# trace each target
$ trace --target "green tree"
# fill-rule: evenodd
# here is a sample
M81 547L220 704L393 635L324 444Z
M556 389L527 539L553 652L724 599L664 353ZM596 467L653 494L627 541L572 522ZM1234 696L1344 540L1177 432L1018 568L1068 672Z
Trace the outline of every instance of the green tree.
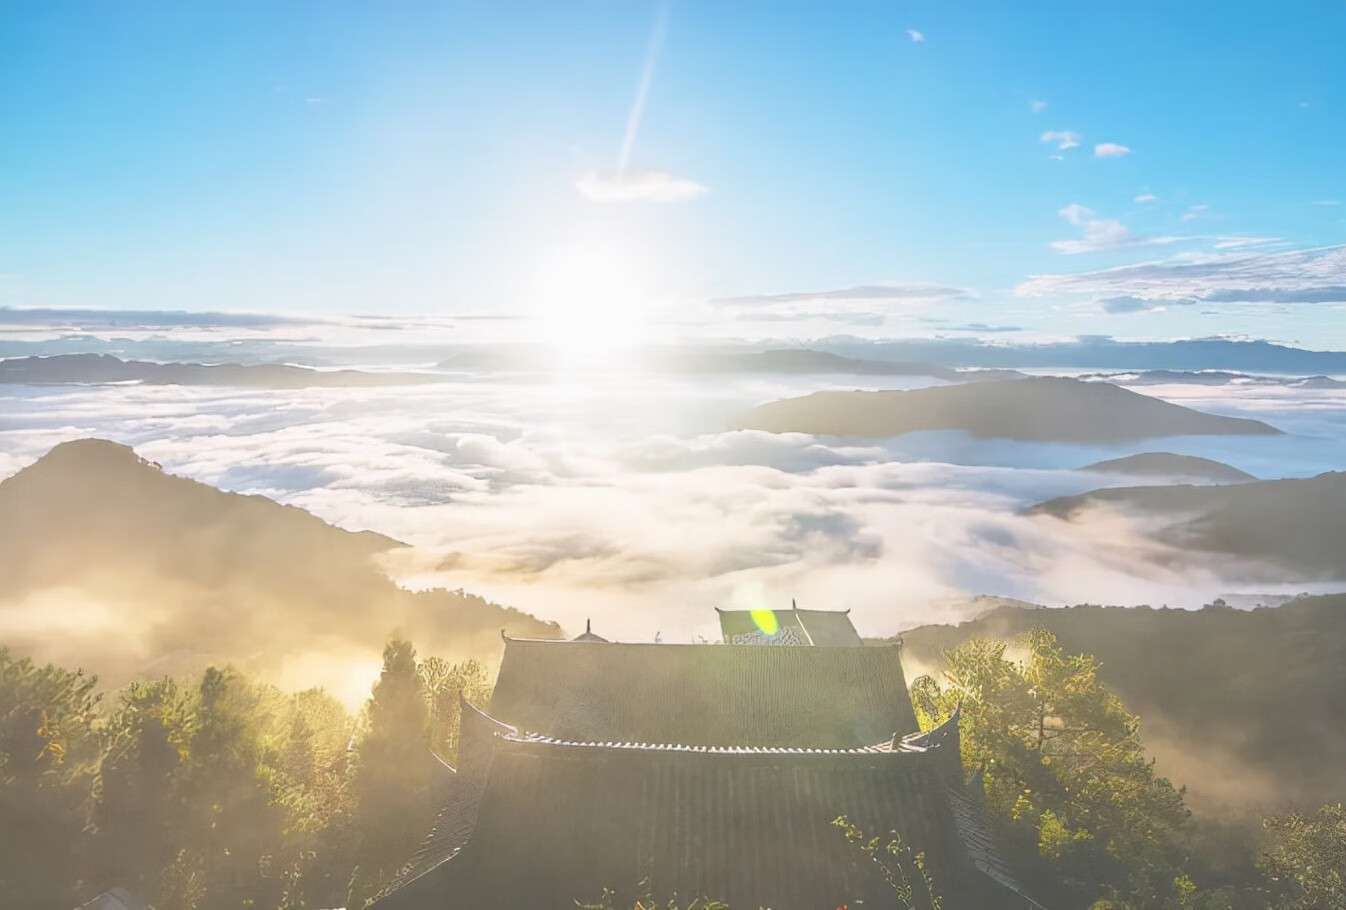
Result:
M358 748L358 764L355 774L356 817L359 835L354 876L347 906L357 909L386 885L411 857L430 824L436 808L426 795L438 770L430 748L425 687L417 665L415 651L410 642L396 638L385 647L382 672L366 708L366 732Z
M1288 893L1278 906L1288 908L1321 908L1325 910L1346 910L1346 808L1339 804L1322 806L1313 816L1297 812L1284 816L1265 819L1264 825L1273 839L1273 846L1259 859L1259 866L1272 881L1286 887Z
M489 702L493 686L492 680L485 666L480 661L470 660L452 664L442 658L429 657L418 666L427 706L429 729L429 742L436 752L450 762L456 761L459 740L460 716L460 694L473 704L483 706Z
M0 647L0 891L8 905L44 910L67 910L76 903L77 884L71 870L81 868L85 846L84 823L100 746L95 729L99 701L95 678L49 665L37 667L28 659L15 659L8 650Z
M182 843L191 850L190 858L200 863L208 891L198 906L205 910L274 904L276 883L270 880L267 863L280 851L283 812L272 804L266 778L269 727L274 718L264 704L273 691L253 685L231 669L208 668L201 678L195 708L194 728L182 784L190 815Z
M963 759L968 768L982 771L989 807L1035 841L1038 852L1058 862L1063 874L1086 886L1102 884L1140 905L1161 905L1171 900L1186 854L1181 837L1188 815L1181 791L1156 773L1141 744L1138 718L1126 712L1118 698L1097 680L1097 663L1088 655L1065 656L1049 632L1038 630L1028 635L1024 660L1008 660L1004 641L972 640L946 653L943 685L927 676L912 685L913 703L923 724L932 725L945 719L961 703Z
M102 725L103 753L99 764L91 814L95 846L95 878L103 885L128 887L154 901L166 903L161 892L165 870L176 862L180 848L180 833L189 818L181 799L180 774L187 757L194 723L192 693L169 678L155 681L133 683L118 694L115 709Z

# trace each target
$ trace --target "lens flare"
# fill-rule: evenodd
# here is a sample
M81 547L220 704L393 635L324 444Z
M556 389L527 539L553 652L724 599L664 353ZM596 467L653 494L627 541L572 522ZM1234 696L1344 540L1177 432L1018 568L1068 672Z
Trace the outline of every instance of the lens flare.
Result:
M774 611L767 609L752 609L750 613L751 618L759 630L766 636L775 636L779 630L779 626Z

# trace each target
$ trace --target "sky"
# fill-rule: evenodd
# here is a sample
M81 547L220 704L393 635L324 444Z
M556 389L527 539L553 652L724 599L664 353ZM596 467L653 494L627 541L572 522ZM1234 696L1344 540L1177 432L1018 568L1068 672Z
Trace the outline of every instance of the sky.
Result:
M971 336L1028 341L1096 334L1128 339L1253 336L1313 348L1346 348L1346 2L891 2L880 3L560 2L530 3L166 2L15 0L0 5L0 306L328 314L526 317L533 336L575 345L693 336L760 338Z

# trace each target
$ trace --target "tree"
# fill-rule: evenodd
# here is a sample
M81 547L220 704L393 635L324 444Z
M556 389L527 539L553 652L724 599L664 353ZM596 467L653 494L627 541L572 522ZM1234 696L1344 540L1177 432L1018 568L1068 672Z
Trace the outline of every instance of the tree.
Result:
M419 671L428 710L429 742L436 752L449 761L456 761L459 740L460 716L460 695L472 703L481 706L489 702L493 686L489 673L481 662L473 660L452 664L439 657L429 657L419 665Z
M1088 655L1065 656L1050 633L1038 629L1027 636L1023 661L1009 661L1005 642L971 640L945 654L944 685L929 676L918 679L912 686L913 703L924 726L942 722L961 702L963 759L966 767L982 772L989 806L1034 840L1039 854L1056 861L1063 874L1087 887L1103 883L1139 903L1159 905L1169 900L1186 855L1180 835L1189 816L1181 791L1156 774L1141 745L1139 722L1097 678L1098 664Z
M14 659L6 648L0 648L0 891L7 904L40 910L65 910L75 904L75 876L85 844L84 817L100 748L95 728L99 698L95 691L97 679L49 665L37 667L28 659Z
M103 753L98 769L91 818L94 830L95 878L104 886L126 886L156 902L162 902L163 871L175 863L181 846L180 833L187 821L187 811L182 801L180 774L188 756L194 721L192 692L168 678L155 681L132 683L118 695L114 712L102 723Z
M394 639L385 648L381 675L366 706L366 732L359 746L355 785L359 839L356 867L347 906L359 908L393 878L410 857L429 826L435 806L425 797L437 770L429 747L428 712L414 648L409 641Z
M1273 846L1259 859L1259 866L1272 881L1288 886L1286 898L1279 906L1290 908L1321 908L1325 910L1346 910L1346 808L1339 804L1322 806L1313 816L1295 812L1286 816L1266 818L1264 825L1273 838Z

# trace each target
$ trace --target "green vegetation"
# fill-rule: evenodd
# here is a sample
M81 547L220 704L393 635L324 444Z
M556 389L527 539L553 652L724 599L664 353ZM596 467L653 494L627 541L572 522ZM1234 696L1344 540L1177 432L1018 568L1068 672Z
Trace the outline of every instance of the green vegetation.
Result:
M1267 819L1265 825L1274 838L1274 846L1259 860L1259 865L1274 881L1288 883L1290 892L1284 906L1324 910L1343 910L1346 906L1346 809L1339 803L1321 807L1316 814L1307 816L1297 812L1287 816Z
M1018 855L1022 867L1031 872L1030 891L1048 905L1077 906L1092 902L1095 910L1131 908L1346 907L1346 816L1340 806L1326 806L1314 818L1297 814L1265 820L1271 839L1255 870L1214 866L1200 852L1182 790L1156 773L1140 739L1140 718L1127 712L1115 694L1099 681L1099 664L1091 655L1066 655L1050 632L1037 628L1015 643L974 637L947 651L940 677L922 676L911 684L912 699L923 728L933 728L962 706L961 739L964 767L981 775L989 811L1001 826L1007 851ZM1023 646L1023 659L1010 659L1019 644Z
M903 841L898 831L890 831L886 839L875 836L868 837L844 816L840 816L831 823L840 829L847 841L870 859L878 873L900 903L903 910L919 910L923 908L942 910L943 901L927 868L924 853L915 850Z
M429 825L434 806L424 793L447 773L431 751L452 761L456 752L458 692L479 703L490 696L489 676L478 662L451 664L434 657L419 662L410 643L396 640L385 649L383 673L362 713L355 717L321 689L289 694L225 668L210 668L198 677L137 682L105 697L85 674L33 663L0 649L0 892L14 905L37 910L68 910L109 887L125 886L158 906L186 910L359 906L395 875Z
M320 689L288 694L226 668L210 668L198 676L140 681L107 695L84 673L35 664L0 647L0 890L15 907L67 910L109 887L125 886L161 907L192 909L361 907L409 860L437 805L425 795L446 778L441 761L456 760L460 692L476 704L490 698L491 678L481 663L419 658L409 641L392 641L385 650L383 672L358 717ZM942 670L912 683L912 699L924 727L934 726L961 704L963 760L968 771L981 773L987 804L1029 892L1049 906L1109 908L1346 908L1346 812L1340 803L1265 819L1260 857L1235 866L1212 864L1202 851L1181 790L1155 772L1140 736L1141 722L1100 679L1100 665L1092 656L1066 653L1050 633L1036 629L1019 642L972 639L948 650ZM925 874L919 844L866 836L839 819L842 834L870 856L907 906L939 907L937 886ZM646 898L636 905L643 910L664 906ZM703 900L696 910L727 910Z

